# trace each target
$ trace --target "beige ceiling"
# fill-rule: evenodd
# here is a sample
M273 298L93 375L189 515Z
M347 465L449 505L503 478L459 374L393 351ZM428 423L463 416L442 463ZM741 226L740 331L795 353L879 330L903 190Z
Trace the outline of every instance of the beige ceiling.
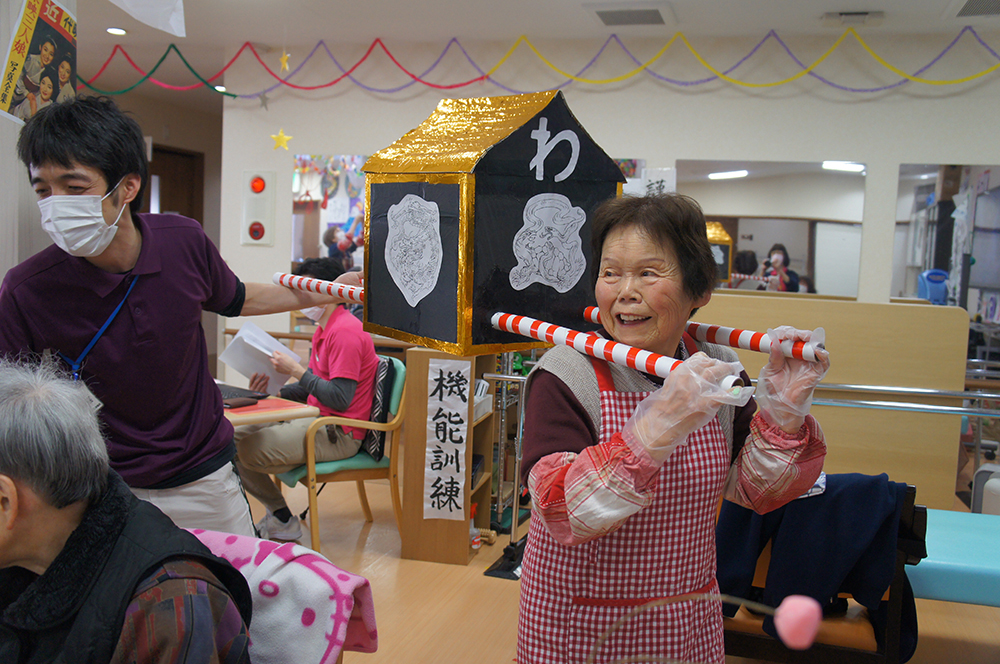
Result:
M859 26L859 33L956 34L966 24L985 32L1000 30L1000 16L956 17L969 0L869 0L865 2L834 0L672 0L668 2L583 2L579 0L250 0L185 0L186 38L179 38L141 24L107 0L77 0L79 73L86 78L96 73L117 43L124 47L140 67L151 69L170 43L175 43L195 69L207 76L218 71L235 48L248 40L262 48L312 47L321 39L332 46L339 43L367 45L378 36L391 48L394 42L446 43L449 38L511 42L522 34L534 39L603 39L614 33L623 38L660 37L666 39L679 30L688 36L764 35L772 28L784 36L816 34L840 35L845 26L826 27L821 19L828 12L882 11L886 17L877 27ZM665 25L636 27L606 27L597 17L594 9L657 8L665 19ZM133 84L139 77L120 57L96 83L107 90ZM195 82L178 58L171 54L157 74L161 80L180 85ZM220 96L207 91L184 93L188 105L221 113ZM176 93L165 93L146 83L138 93L177 101ZM129 31L125 37L114 37L104 31L113 25Z

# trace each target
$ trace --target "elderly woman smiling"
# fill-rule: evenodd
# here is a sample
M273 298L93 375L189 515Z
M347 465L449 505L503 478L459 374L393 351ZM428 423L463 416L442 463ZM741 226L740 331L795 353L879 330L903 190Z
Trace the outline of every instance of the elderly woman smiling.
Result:
M552 348L543 357L528 380L522 473L533 497L533 513L523 562L517 657L518 663L583 662L601 634L634 608L652 600L696 592L717 592L714 523L720 496L762 513L776 508L807 491L819 476L826 450L821 428L808 413L814 388L830 366L825 350L817 363L784 358L776 345L758 381L756 402L749 398L750 389L724 390L719 385L726 376L739 375L750 384L731 349L696 342L683 332L690 315L709 302L717 277L702 211L695 201L680 194L612 199L596 209L592 219L596 297L606 335L617 341L685 361L665 380L582 355L567 347ZM724 662L721 606L716 602L685 601L648 610L617 628L596 655L601 662L642 654L686 661ZM808 341L812 333L785 327L769 332L776 338Z

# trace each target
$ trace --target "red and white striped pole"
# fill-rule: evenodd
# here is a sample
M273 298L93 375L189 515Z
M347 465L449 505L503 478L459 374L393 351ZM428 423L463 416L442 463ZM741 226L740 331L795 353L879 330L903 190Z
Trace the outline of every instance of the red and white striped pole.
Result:
M769 281L768 277L757 275L751 275L736 273L730 273L730 281L736 279L751 280L755 280L760 281L765 283Z
M699 341L760 352L769 353L771 346L771 338L765 333L751 331L693 322L687 322L686 332ZM817 362L815 350L824 346L813 342L807 342L786 340L781 342L782 353L787 357ZM585 307L584 318L592 323L600 323L600 313L598 307Z
M364 304L364 288L301 276L278 272L272 276L273 283L297 290L340 297L355 303Z
M491 317L492 326L496 329L528 337L544 342L567 346L587 355L650 374L666 378L671 370L680 365L682 361L662 355L603 338L593 333L585 333L524 316L498 312ZM721 385L725 389L743 385L738 376L727 376Z
M687 332L697 340L722 345L765 353L770 353L771 347L771 338L765 333L756 332L712 325L689 322L687 326ZM787 339L780 342L780 346L783 356L815 362L817 362L816 349L824 347L814 342L793 341Z

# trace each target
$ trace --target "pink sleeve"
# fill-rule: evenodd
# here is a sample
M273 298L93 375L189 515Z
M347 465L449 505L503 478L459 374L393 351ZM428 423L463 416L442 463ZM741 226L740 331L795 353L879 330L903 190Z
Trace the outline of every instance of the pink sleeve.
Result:
M627 518L652 503L656 475L659 467L648 458L637 456L630 451L619 434L615 434L608 442L588 447L578 454L571 452L554 453L543 457L532 468L528 481L534 507L533 516L540 519L555 539L564 545L576 545L604 535L618 528Z
M824 435L818 423L811 415L807 415L805 422L798 432L790 435L774 425L770 425L757 413L751 422L750 434L730 472L724 494L725 498L762 514L776 509L800 496L812 487L822 471L826 450Z

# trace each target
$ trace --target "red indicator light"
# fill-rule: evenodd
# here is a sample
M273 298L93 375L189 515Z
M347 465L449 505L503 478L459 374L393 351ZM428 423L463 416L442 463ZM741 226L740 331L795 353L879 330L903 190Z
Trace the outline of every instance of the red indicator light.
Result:
M266 188L266 183L264 179L260 176L256 176L251 180L250 184L251 190L255 193L260 193Z

